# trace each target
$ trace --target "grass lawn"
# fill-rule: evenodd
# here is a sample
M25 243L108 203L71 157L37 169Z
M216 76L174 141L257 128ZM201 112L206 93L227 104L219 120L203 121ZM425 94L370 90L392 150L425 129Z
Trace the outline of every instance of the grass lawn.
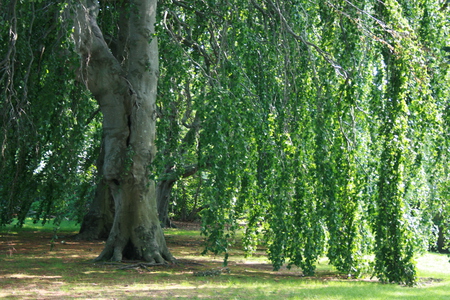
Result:
M202 240L198 230L183 226L179 229L167 229L165 233L169 247L178 260L177 264L144 268L140 267L126 270L119 270L124 265L97 263L91 262L103 249L103 241L87 242L74 240L69 237L76 233L78 228L72 224L68 222L62 224L55 239L53 225L49 224L44 227L27 223L23 230L12 227L0 229L0 298L11 299L187 299L412 299L450 299L450 264L446 255L428 254L418 259L418 265L420 281L416 287L406 287L397 285L381 284L371 278L355 279L343 278L327 265L325 260L321 261L317 274L313 277L303 277L300 269L273 271L263 252L257 253L252 258L244 258L242 251L233 251L229 261L229 271L216 276L193 276L214 273L221 268L222 257L202 256Z

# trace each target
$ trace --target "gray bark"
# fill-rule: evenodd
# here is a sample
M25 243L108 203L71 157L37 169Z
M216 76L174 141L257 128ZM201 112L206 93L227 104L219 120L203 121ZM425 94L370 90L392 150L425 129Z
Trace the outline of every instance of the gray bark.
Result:
M176 227L171 221L168 214L170 201L171 192L173 187L177 180L181 178L186 178L195 174L198 170L198 165L191 165L184 168L182 172L178 172L174 170L172 166L166 168L165 174L163 176L164 179L158 182L157 187L157 196L158 212L159 220L162 226L169 228Z
M83 63L83 79L88 88L97 100L103 115L104 152L103 178L109 189L114 200L115 212L113 224L104 249L97 259L119 261L124 257L160 263L174 260L167 247L158 219L155 185L150 176L148 167L155 156L156 110L155 102L158 71L158 54L157 41L154 35L154 26L157 0L124 1L117 48L120 55L111 52L97 23L98 5L96 1L84 0L78 7L75 14L74 38Z
M177 227L170 221L169 214L168 215L169 209L170 197L173 186L175 184L175 180L163 180L158 182L157 187L157 195L158 211L158 215L160 223L162 227L171 228Z
M104 156L105 154L103 145L97 162L98 175L101 179L97 185L95 195L88 212L84 217L81 226L80 231L76 238L80 240L88 240L107 239L112 227L114 219L114 200L108 185L106 181L103 177Z
M114 201L107 185L104 180L101 180L97 186L94 198L88 213L84 216L79 233L76 237L76 239L83 240L90 240L107 239L113 224L114 218Z

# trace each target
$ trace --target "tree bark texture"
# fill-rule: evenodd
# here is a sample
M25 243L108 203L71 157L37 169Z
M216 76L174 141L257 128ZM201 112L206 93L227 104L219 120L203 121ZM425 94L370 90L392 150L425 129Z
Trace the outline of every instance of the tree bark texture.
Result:
M114 219L114 200L108 185L103 176L104 157L105 153L102 140L102 146L97 163L98 175L101 179L97 185L95 195L88 212L84 217L81 226L80 231L76 238L80 240L88 240L107 239L112 227Z
M175 184L175 180L163 180L158 182L157 187L157 191L158 215L161 226L168 228L176 227L172 223L168 214L169 210L170 197L173 186Z
M118 43L113 51L109 48L97 23L98 5L97 1L83 0L76 10L74 38L84 66L82 74L85 83L98 102L103 115L104 154L103 179L109 189L114 201L115 213L111 230L104 249L97 260L106 260L121 261L123 257L160 263L174 260L167 247L158 219L155 185L150 176L148 167L155 156L156 110L155 102L158 71L158 49L154 29L156 6L156 0L124 1L120 13L119 32Z
M79 233L76 237L76 239L83 240L104 240L108 238L114 219L114 201L107 185L103 179L97 185L95 196L87 214L84 216Z

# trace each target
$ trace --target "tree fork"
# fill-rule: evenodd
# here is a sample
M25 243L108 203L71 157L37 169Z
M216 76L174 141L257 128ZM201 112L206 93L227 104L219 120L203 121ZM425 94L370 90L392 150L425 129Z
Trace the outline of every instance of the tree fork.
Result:
M120 261L123 257L159 263L174 260L167 247L157 214L155 183L150 179L149 167L155 155L156 111L155 103L158 69L158 49L154 31L156 0L130 1L122 6L122 15L126 17L126 29L129 38L124 40L127 45L118 45L127 55L113 55L104 39L96 20L99 8L97 1L81 1L75 16L75 41L84 65L85 83L97 100L103 114L104 154L103 175L114 200L115 212L113 224L104 249L96 260L107 260ZM118 61L117 57L124 57L123 61Z

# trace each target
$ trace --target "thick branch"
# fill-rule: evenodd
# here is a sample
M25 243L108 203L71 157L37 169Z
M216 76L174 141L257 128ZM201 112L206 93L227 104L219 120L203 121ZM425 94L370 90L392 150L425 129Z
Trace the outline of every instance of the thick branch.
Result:
M101 104L106 104L101 102L104 95L113 92L119 92L125 94L129 91L129 87L125 78L124 72L120 64L111 52L100 28L97 23L97 16L99 8L97 1L85 0L78 5L75 13L74 40L78 52L81 56L84 79L84 83Z
M85 0L78 5L75 14L74 38L76 47L82 59L83 77L82 79L99 103L103 116L103 129L105 137L105 154L104 175L107 180L117 180L120 176L123 166L123 159L130 133L129 124L127 115L130 115L130 102L133 94L130 90L130 86L128 81L125 77L125 73L120 64L112 54L97 23L97 16L99 8L97 1Z
M168 182L172 183L181 178L186 178L195 174L198 170L198 166L197 164L194 164L181 168L182 171L179 171L171 166L172 167L168 167L165 171L165 175L164 180Z

